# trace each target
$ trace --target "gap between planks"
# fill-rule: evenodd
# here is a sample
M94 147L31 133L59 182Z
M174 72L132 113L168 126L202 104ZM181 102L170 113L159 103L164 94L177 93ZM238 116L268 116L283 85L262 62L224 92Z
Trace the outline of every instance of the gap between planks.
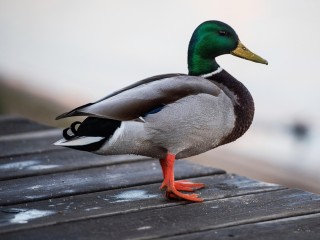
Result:
M10 211L10 209L24 209L27 207L30 209L40 209L45 211L49 210L62 211L64 217L58 216L58 218L53 216L49 217L44 221L40 221L37 225L37 221L26 225L20 225L15 227L7 226L5 230L0 230L0 232L8 232L45 226L63 223L80 221L97 218L114 216L124 214L173 207L190 204L184 201L166 201L163 197L159 196L160 191L157 184L146 184L142 189L137 186L106 191L99 193L91 193L68 197L63 197L59 199L46 200L25 204L21 204L5 207L2 211ZM275 191L284 190L285 188L277 185L267 184L232 174L225 174L206 177L200 177L192 179L213 185L206 189L201 190L202 194L206 202L232 198L233 197L245 196L260 193L265 193ZM137 191L136 188L154 198L143 198L140 200L128 201L119 201L119 203L113 202L112 197L127 192ZM72 203L77 203L72 206L77 209L76 215L72 215L73 209L64 210L64 206L68 206ZM93 208L100 205L99 210L87 212L84 210ZM107 197L108 201L102 201L101 196ZM58 209L47 207L51 204ZM55 222L48 219L55 218ZM115 208L111 207L112 204ZM100 201L95 203L95 201Z
M36 139L50 137L62 137L62 130L58 129L50 129L46 130L41 130L29 132L21 133L14 133L6 135L0 136L0 143L2 142L11 141L15 141L23 139L26 140Z
M100 163L96 163L88 158L88 165L80 165L67 167L61 168L55 168L43 169L46 171L34 171L29 173L25 173L20 175L4 177L0 178L0 182L3 181L12 180L37 176L41 176L53 174L58 173L64 173L71 172L79 170L84 170L94 168L104 167L116 165L125 164L155 160L155 159L150 158L142 156L124 155L115 155L103 156L95 155L91 153L94 158L104 157L106 158L105 162ZM40 154L44 154L42 155L58 152L67 152L73 150L67 149L59 149L57 150L49 150ZM12 156L12 158L18 158L26 156L31 156L39 153L31 153L29 154L20 155L16 156ZM8 157L1 159L0 157L0 165L3 160L5 165L6 163L4 159L8 159ZM50 164L55 164L55 161L50 161ZM19 161L15 161L14 163L19 164ZM74 160L75 163L78 160L74 159ZM124 160L120 159L122 156ZM112 159L108 159L108 157L111 158Z
M161 237L156 239L172 240L205 239L211 239L214 237L219 237L219 239L223 239L218 235L219 231L236 231L243 228L255 229L257 225L261 226L266 225L280 224L284 225L289 224L293 222L299 221L303 221L313 219L320 221L320 213L311 213L309 214L298 214L295 216L272 219L268 220L249 223L235 225L224 228L216 228L207 230L199 231L195 231L191 233L183 234L178 234L172 235L168 237ZM227 239L234 237L238 237L235 239L248 239L248 236L241 236L241 234L229 234L223 237ZM309 239L305 235L300 239ZM261 231L260 233L259 230L255 233L261 235ZM293 229L286 229L292 233ZM254 238L251 233L249 238ZM320 236L320 232L316 233ZM156 238L148 238L151 240ZM311 239L315 239L313 236ZM274 235L272 239L274 239ZM291 239L293 238L288 238Z
M138 186L151 183L156 183L162 181L162 175L160 167L157 161L153 160L148 161L106 166L107 167L96 167L88 169L80 170L64 173L56 173L48 175L2 181L0 183L0 188L2 188L2 198L0 199L1 205L6 206L19 203L23 203L61 197L101 191L111 189L115 189L130 186ZM176 164L177 168L175 172L178 179L212 175L215 174L223 174L226 172L220 169L208 168L181 160ZM42 184L36 189L29 188L40 184Z
M66 235L71 238L81 234L82 237L87 237L103 239L113 236L112 240L129 236L134 239L149 239L174 236L180 233L186 234L202 230L210 230L235 226L241 224L255 223L275 218L279 219L288 217L320 212L318 205L320 200L319 196L298 190L279 190L270 195L264 192L261 193L224 199L207 201L203 203L193 204L189 204L188 207L179 206L171 207L165 210L157 209L118 215L111 218L107 217L101 217L97 218L65 223L60 223L46 227L34 229L22 230L22 233L12 232L6 236L15 239L19 236L24 236L24 239L56 239ZM175 225L170 225L165 224L175 215ZM126 220L127 226L120 231L122 221ZM150 227L143 231L138 231L142 225ZM211 210L216 204L220 204L219 208ZM249 206L246 201L252 202ZM208 213L209 209L211 214Z

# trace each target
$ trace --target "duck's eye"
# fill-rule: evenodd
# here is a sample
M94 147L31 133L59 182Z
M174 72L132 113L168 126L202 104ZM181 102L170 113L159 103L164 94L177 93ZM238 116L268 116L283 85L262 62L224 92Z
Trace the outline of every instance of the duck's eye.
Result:
M227 32L222 30L219 30L219 35L224 36L228 35L227 34Z

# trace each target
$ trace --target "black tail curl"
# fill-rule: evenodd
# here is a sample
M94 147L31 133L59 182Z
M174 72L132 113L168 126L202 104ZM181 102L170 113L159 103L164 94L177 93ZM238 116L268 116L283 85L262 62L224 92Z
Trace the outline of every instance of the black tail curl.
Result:
M121 125L121 121L116 120L99 118L93 117L87 117L82 123L78 121L74 122L67 128L63 130L63 136L66 140L70 140L76 137L87 136L97 136L104 137L108 140Z
M63 136L66 140L70 140L77 136L78 136L78 131L76 127L78 125L79 125L78 128L81 124L81 122L77 121L75 122L73 122L70 126L70 127L63 130ZM68 133L69 129L71 131L72 135L69 135Z
M67 141L79 137L87 136L100 137L104 138L100 140L86 145L82 145L68 146L67 147L74 149L85 151L90 151L90 152L98 150L109 138L111 138L114 133L121 125L121 121L116 120L99 118L93 117L87 117L82 123L78 121L74 122L67 128L63 130L63 136Z

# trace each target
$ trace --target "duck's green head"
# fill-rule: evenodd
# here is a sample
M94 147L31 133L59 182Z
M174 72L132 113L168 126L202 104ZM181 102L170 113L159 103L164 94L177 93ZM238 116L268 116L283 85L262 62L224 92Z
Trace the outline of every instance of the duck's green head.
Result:
M192 36L189 44L188 55L188 61L189 75L201 75L216 71L219 67L215 60L216 57L225 54L231 54L245 59L264 64L268 64L268 62L262 58L248 50L240 41L235 31L228 25L222 22L218 21L206 21L197 27Z

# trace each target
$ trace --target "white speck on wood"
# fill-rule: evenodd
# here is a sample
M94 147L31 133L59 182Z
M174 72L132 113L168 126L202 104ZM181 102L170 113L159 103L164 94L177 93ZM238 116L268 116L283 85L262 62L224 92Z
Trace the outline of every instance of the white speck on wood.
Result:
M151 229L153 227L149 226L145 226L137 228L138 231Z
M39 161L35 160L29 160L27 161L17 162L2 164L0 164L0 169L8 170L11 169L16 169L20 170L25 169L33 165L35 165L39 163Z
M32 170L38 170L49 169L59 167L59 165L46 165L40 164L40 161L38 160L29 160L25 161L17 162L2 164L0 164L0 170L25 170L23 169Z
M38 199L46 197L46 195L35 195L33 196L25 196L25 198L30 199Z
M101 209L101 207L91 207L93 208L89 208L85 209L85 211L89 211Z
M16 223L21 224L28 223L29 220L45 217L51 215L55 213L54 211L45 210L29 209L31 210L26 210L15 214L14 218L10 220L10 223Z
M216 205L215 206L211 206L211 208L216 209L220 207Z
M29 187L26 189L30 189L33 190L38 189L44 186L40 185L36 185L34 186Z
M33 170L40 170L47 169L56 168L60 166L58 165L34 165L29 167L26 169Z
M158 194L146 194L148 193L144 190L129 190L131 191L126 191L119 194L114 197L119 200L115 201L116 202L123 202L134 201L138 200L154 198L158 197Z

